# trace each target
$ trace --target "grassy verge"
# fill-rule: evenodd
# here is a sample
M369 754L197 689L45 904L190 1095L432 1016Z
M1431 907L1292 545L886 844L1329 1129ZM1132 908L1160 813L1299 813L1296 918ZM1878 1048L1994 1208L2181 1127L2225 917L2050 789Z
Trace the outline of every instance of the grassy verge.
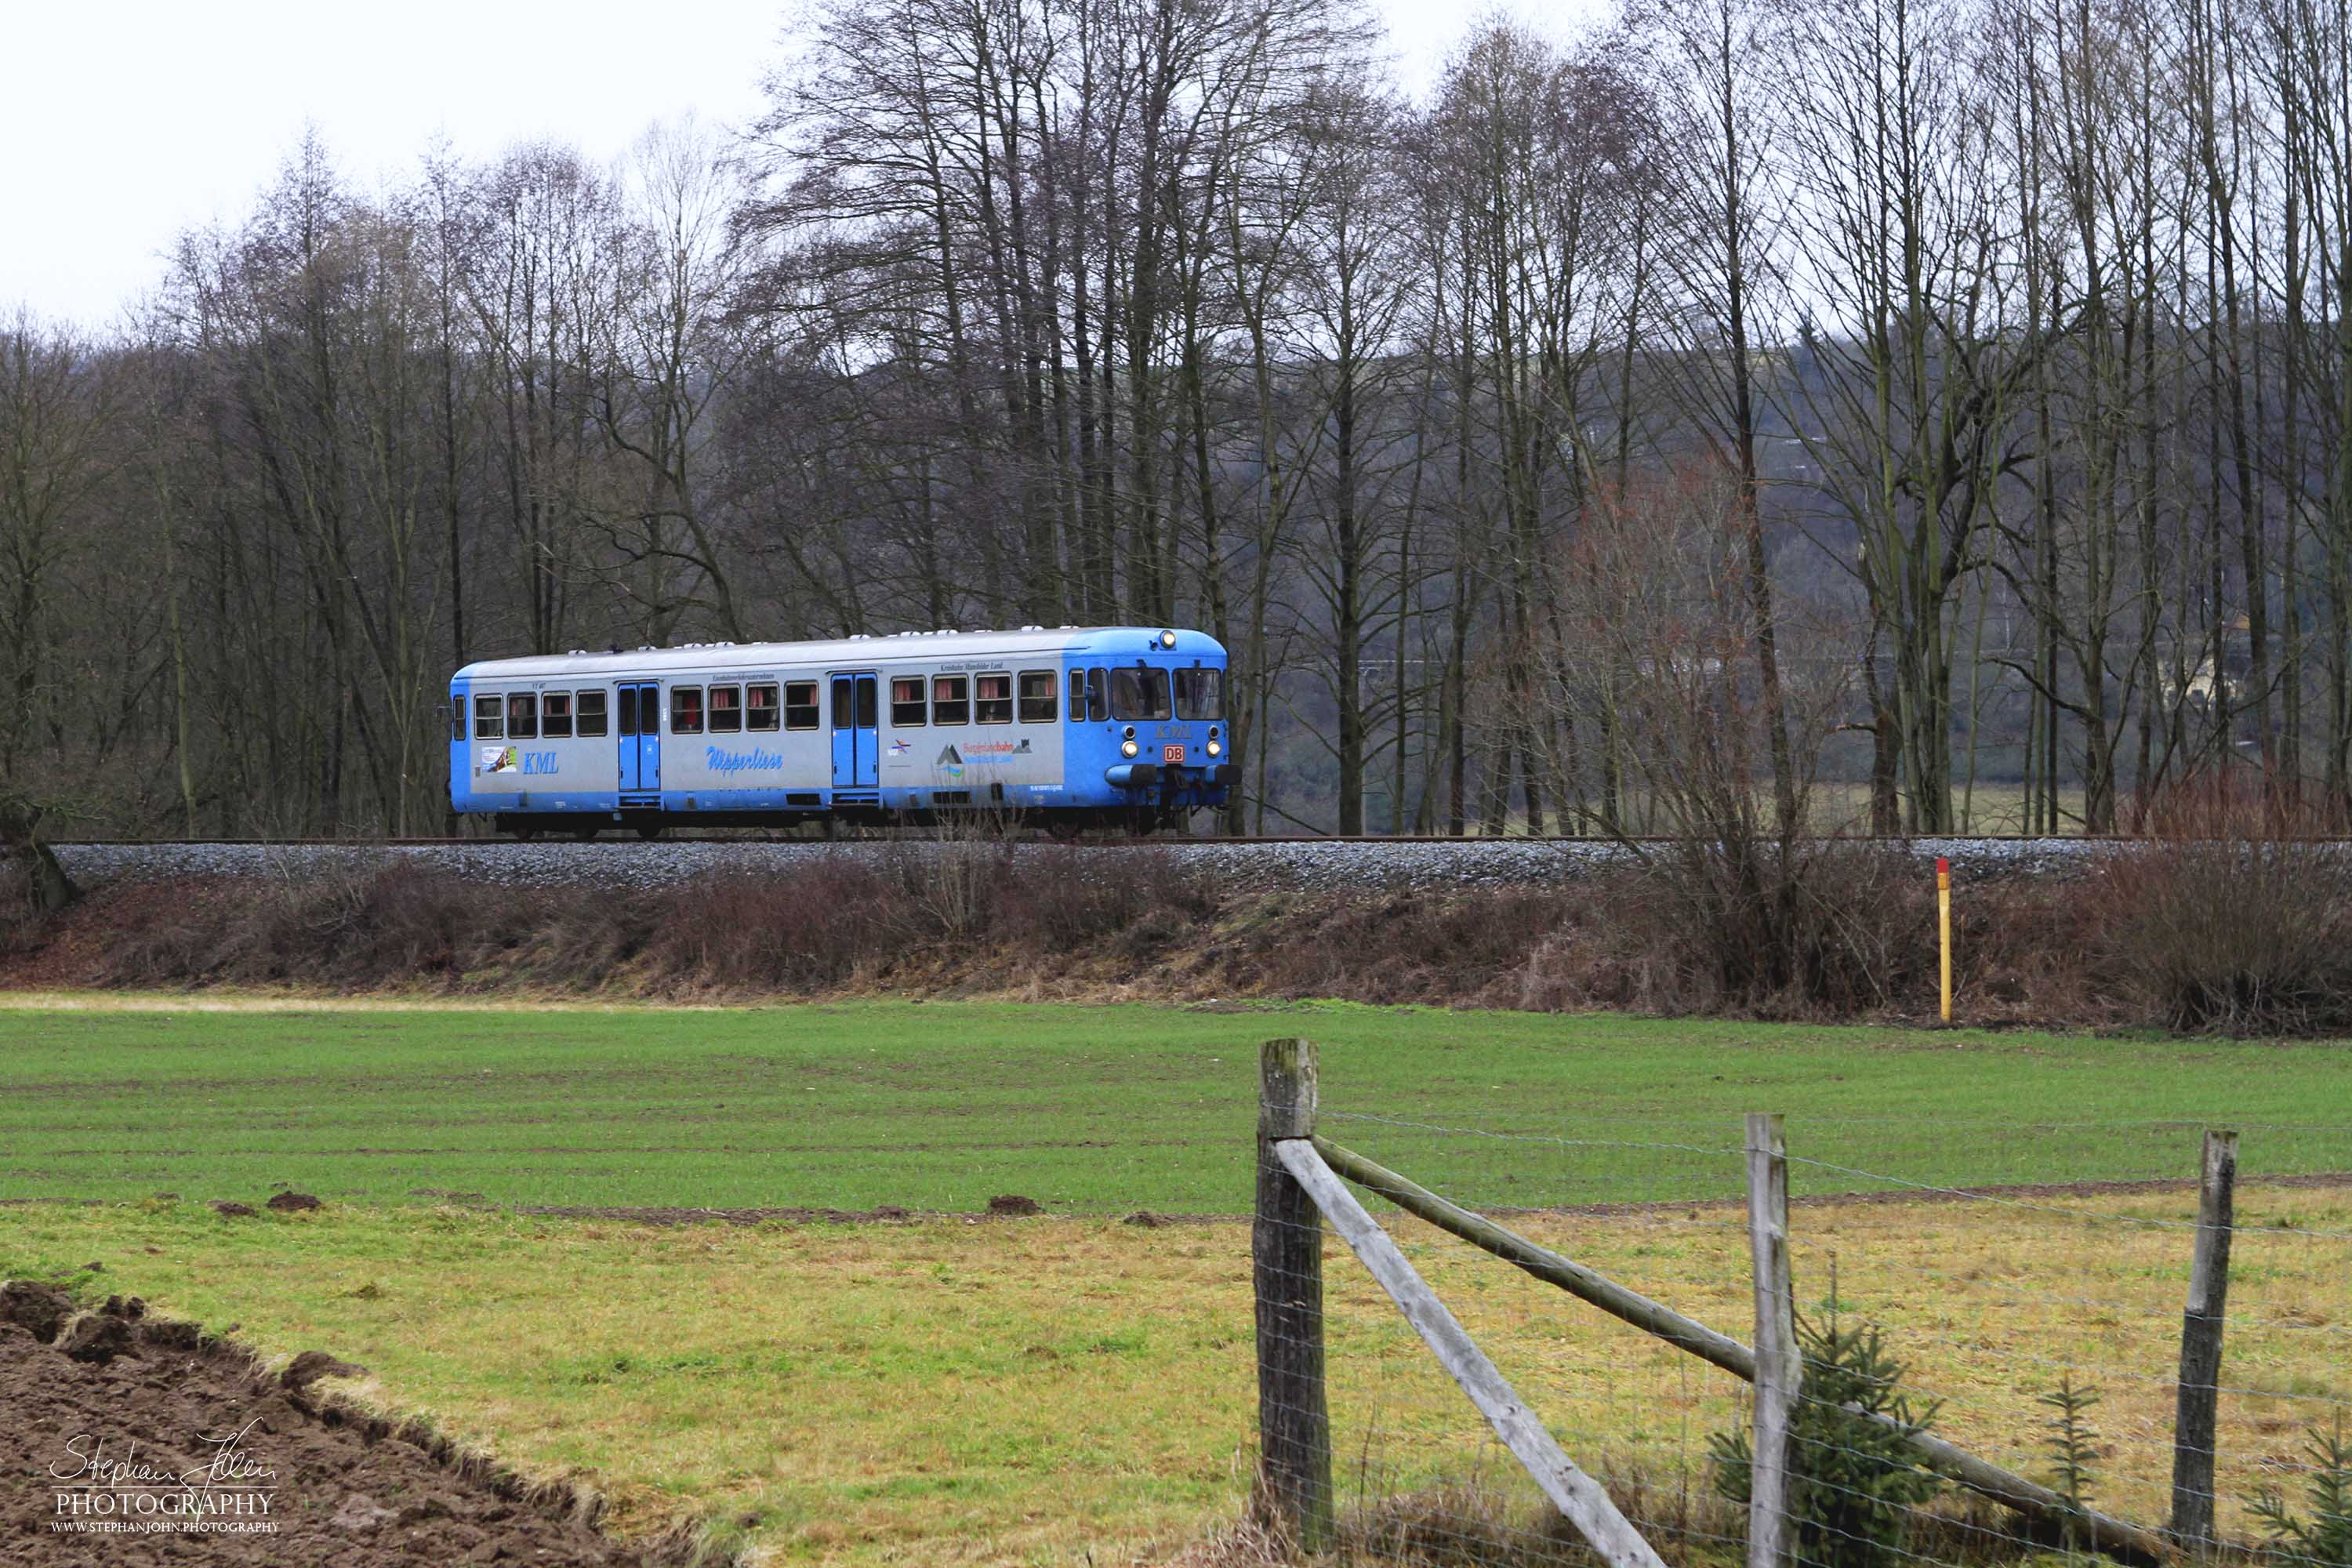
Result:
M1332 1125L1335 1134L1485 1202L1595 1203L1736 1195L1738 1113L1765 1107L1789 1113L1793 1151L1844 1168L1801 1173L1801 1193L1883 1187L1882 1176L1940 1185L2179 1177L2193 1173L2198 1124L2246 1127L2248 1172L2277 1175L2352 1167L2340 1131L2352 1113L2352 1054L2337 1044L2194 1042L1299 1005L1255 1010L878 1002L748 1009L213 1011L155 1007L0 1009L0 1197L136 1198L160 1192L256 1202L278 1184L350 1201L405 1204L463 1192L499 1204L973 1209L1009 1191L1067 1210L1233 1213L1246 1207L1257 1040L1305 1034L1322 1047L1326 1109L1391 1120ZM1459 1125L1563 1142L1496 1148L1426 1128Z
M431 1418L532 1471L591 1470L627 1530L647 1530L683 1512L715 1521L783 1560L1007 1563L1158 1560L1238 1515L1250 1473L1255 1411L1246 1225L1215 1222L1143 1229L1105 1219L663 1228L454 1211L351 1207L227 1222L192 1202L0 1209L0 1273L62 1275L98 1260L97 1284L226 1327L270 1354L327 1347L370 1368L362 1395ZM2032 1400L2066 1369L2102 1389L2097 1500L2139 1518L2159 1514L2168 1474L2169 1384L2193 1200L2168 1194L2052 1201L2032 1205L1848 1204L1800 1211L1796 1258L1802 1309L1820 1311L1834 1266L1842 1310L1885 1323L1917 1388L1948 1399L1939 1429L1997 1459L2042 1474L2044 1412ZM1574 1456L1597 1469L1645 1477L1653 1500L1705 1490L1705 1435L1739 1417L1731 1382L1424 1228L1391 1215L1409 1251ZM2293 1477L2301 1428L2352 1397L2341 1338L2352 1190L2245 1189L2221 1443L2225 1524L2244 1530L2243 1497L2259 1479ZM1335 1247L1328 1264L1332 1412L1349 1504L1474 1474L1509 1486L1477 1422L1362 1271ZM1700 1210L1528 1218L1528 1229L1702 1319L1738 1331L1748 1312L1742 1234L1734 1215Z

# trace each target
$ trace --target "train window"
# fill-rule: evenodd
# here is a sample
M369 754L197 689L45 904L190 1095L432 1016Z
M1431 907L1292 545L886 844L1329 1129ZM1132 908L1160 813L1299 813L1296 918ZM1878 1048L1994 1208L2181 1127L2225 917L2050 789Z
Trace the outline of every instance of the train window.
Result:
M928 721L923 677L893 677L891 683L891 723L894 728L921 727Z
M1078 722L1084 720L1086 710L1085 691L1086 687L1085 671L1075 668L1068 673L1068 715L1071 722Z
M602 738L607 733L607 694L602 689L580 690L576 695L577 714L576 733L581 738Z
M536 695L531 693L511 693L508 699L507 721L507 739L531 739L537 736L536 711Z
M1222 670L1202 667L1174 671L1174 699L1177 718L1189 721L1214 721L1222 719Z
M465 706L462 702L452 702L447 709L451 716L452 729L451 739L454 743L467 741L467 721Z
M746 702L745 729L753 731L773 731L779 727L778 687L772 683L750 684L745 688Z
M1019 717L1022 722L1053 723L1057 718L1056 678L1052 670L1022 671L1019 677Z
M819 727L817 683L812 680L785 683L784 691L784 728L791 731L814 731Z
M660 733L660 710L659 687L650 684L638 687L638 731L643 735L653 736Z
M741 727L742 714L740 688L731 685L722 686L713 685L709 690L709 727L712 732L739 732Z
M871 675L856 678L856 723L861 729L872 729L877 726L877 679Z
M962 676L940 676L933 679L933 721L938 725L961 725L970 721L967 678Z
M1136 666L1119 668L1111 671L1110 695L1113 717L1121 722L1164 721L1171 718L1168 672L1161 668Z
M548 692L543 695L541 701L541 734L543 738L571 738L572 731L572 696L567 692Z
M699 734L703 730L702 694L698 687L675 687L671 692L671 733L676 734Z
M638 718L639 714L635 690L625 685L619 692L617 735L621 738L634 738L639 733Z
M833 730L837 732L854 728L854 679L845 676L832 678L830 700Z
M1011 723L1014 715L1013 679L1009 673L978 675L975 679L974 706L976 721L984 724Z
M474 737L478 740L499 739L503 737L503 699L497 696L481 696L474 699Z
M1107 721L1108 717L1108 672L1103 668L1097 667L1088 670L1087 708L1089 721L1099 722Z

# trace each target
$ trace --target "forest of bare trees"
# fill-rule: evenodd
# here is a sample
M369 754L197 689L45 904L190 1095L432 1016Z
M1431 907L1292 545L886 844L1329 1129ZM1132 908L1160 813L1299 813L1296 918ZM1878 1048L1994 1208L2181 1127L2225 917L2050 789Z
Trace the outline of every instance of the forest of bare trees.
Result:
M2352 820L2352 5L2346 0L1651 0L1570 37L1482 22L1421 99L1402 96L1377 27L1330 0L825 0L747 128L660 124L609 167L546 143L473 163L435 147L390 184L355 181L310 131L240 219L185 234L148 292L102 329L0 317L0 790L89 832L426 833L443 826L446 677L466 659L575 647L1037 623L1197 625L1233 652L1232 728L1247 784L1220 826L1379 832L1635 831L1659 823L1658 746L1717 747L1777 821L1893 830L2120 828L2161 784L2231 767Z

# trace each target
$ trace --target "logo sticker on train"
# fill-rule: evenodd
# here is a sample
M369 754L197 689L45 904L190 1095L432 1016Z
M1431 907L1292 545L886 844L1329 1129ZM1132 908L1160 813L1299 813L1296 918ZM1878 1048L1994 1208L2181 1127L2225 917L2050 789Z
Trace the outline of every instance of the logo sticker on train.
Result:
M512 746L482 748L479 770L486 774L520 773L526 775L551 775L559 772L559 753L551 751L524 752Z
M1163 763L1170 764L1181 764L1185 759L1185 746L1181 742L1171 742L1163 745Z
M706 766L710 771L725 773L747 771L781 771L784 765L781 752L755 747L748 751L731 751L714 745L706 748Z

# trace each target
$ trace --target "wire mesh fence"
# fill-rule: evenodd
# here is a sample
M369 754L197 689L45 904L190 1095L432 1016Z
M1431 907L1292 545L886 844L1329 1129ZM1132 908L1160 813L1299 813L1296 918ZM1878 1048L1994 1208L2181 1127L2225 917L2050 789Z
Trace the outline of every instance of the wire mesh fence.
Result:
M1787 1256L1803 1372L1790 1411L1782 1555L1766 1560L1829 1568L1995 1563L2082 1551L2137 1562L2192 1551L2315 1568L2352 1568L2352 1177L2264 1176L2263 1129L2242 1127L2222 1309L2188 1313L2200 1231L2200 1130L2194 1123L2095 1124L2147 1144L2146 1175L2074 1187L1963 1184L1947 1173L1975 1171L1965 1141L2017 1127L1945 1129L1953 1151L1907 1170L1876 1170L1838 1157L1857 1140L1837 1119L1787 1121ZM1750 1563L1756 1392L1738 1360L1756 1341L1758 1302L1741 1126L1571 1127L1551 1136L1308 1106L1312 1146L1328 1152L1420 1282L1575 1468L1597 1482L1657 1562ZM1316 1376L1261 1379L1262 1413L1297 1431L1328 1421L1328 1476L1283 1477L1285 1454L1267 1448L1266 1516L1292 1539L1354 1561L1444 1563L1642 1563L1579 1528L1468 1396L1460 1369L1309 1205L1284 1219L1259 1213L1259 1349ZM1415 1163L1476 1173L1439 1196L1500 1226L1519 1247L1500 1256L1388 1200L1361 1170L1412 1174ZM2184 1315L2220 1337L2209 1439L2182 1416ZM1652 1161L1639 1201L1591 1203L1593 1170ZM1585 1274L1657 1310L1646 1316L1579 1297ZM1538 1279L1547 1257L1577 1274ZM1711 1342L1672 1341L1685 1321Z

